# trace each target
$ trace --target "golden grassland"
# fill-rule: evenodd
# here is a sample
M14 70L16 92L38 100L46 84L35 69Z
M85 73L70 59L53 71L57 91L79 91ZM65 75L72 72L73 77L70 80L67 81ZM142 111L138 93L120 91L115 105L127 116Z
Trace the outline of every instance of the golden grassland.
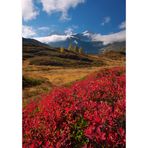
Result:
M106 56L102 57L90 55L93 57L91 58L95 58L99 60L101 59L107 65L103 66L105 65L98 67L90 67L76 68L55 66L45 66L29 65L29 61L27 60L23 61L23 76L38 80L39 79L44 81L39 85L37 85L29 87L24 87L23 90L23 99L25 105L25 102L28 102L28 100L36 98L43 94L50 92L50 90L54 88L54 87L67 86L71 85L73 82L78 81L85 78L89 74L97 72L102 69L107 68L120 66L124 66L125 64L125 57L115 59L107 58Z

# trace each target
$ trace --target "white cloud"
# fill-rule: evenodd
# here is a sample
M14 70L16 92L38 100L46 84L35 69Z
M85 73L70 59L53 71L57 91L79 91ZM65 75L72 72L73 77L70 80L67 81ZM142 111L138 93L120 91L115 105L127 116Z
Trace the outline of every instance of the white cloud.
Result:
M41 42L45 43L56 42L60 41L64 41L69 37L71 36L68 35L49 35L51 36L43 37L33 38Z
M43 11L44 11L50 15L51 14L56 12L60 12L61 14L61 15L60 19L63 20L68 20L72 19L68 16L68 10L71 8L75 8L77 5L85 2L85 0L38 0L40 3L41 1L41 3L43 7ZM22 0L22 12L23 20L26 21L31 20L36 18L36 17L39 13L39 11L35 5L35 0Z
M71 28L66 29L64 32L66 35L72 35L73 33L73 29Z
M110 34L108 35L94 34L92 36L92 40L95 41L102 41L104 45L106 45L114 42L118 42L125 41L126 37L126 33L125 30L122 30L122 31L115 33Z
M40 0L41 4L42 2L43 7L43 11L44 11L50 15L51 13L58 12L62 13L61 16L61 20L68 20L70 19L68 15L68 10L71 8L75 8L78 4L83 3L86 1L84 0Z
M35 36L36 35L37 35L36 31L31 27L29 26L23 25L22 30L22 36L26 38L30 38Z
M64 33L67 35L69 35L76 34L74 33L75 31L76 30L80 27L76 25L71 25L71 26L66 29L65 29Z
M41 31L49 31L49 27L41 26L43 27L39 27L38 30Z
M33 1L34 0L22 0L22 12L23 20L26 21L31 20L36 18L36 17L39 13L37 9L36 9L34 4Z
M111 18L109 17L104 17L103 20L104 21L100 24L103 26L111 21Z
M95 41L99 41L103 42L104 45L110 44L111 43L125 41L126 37L126 33L125 30L123 30L119 32L106 35L96 34L90 33L87 31L83 32L84 37L85 36L89 36L90 40ZM71 30L72 29L68 29L66 30L64 35L60 35L56 34L48 36L43 37L39 37L33 38L39 41L44 43L48 43L55 42L64 41L68 38L71 37L72 33L73 34Z
M87 30L81 33L83 34L83 35L90 38L92 37L93 33L91 33Z
M79 27L78 25L72 25L71 28L76 29L80 28Z
M122 22L119 26L119 29L125 29L126 27L126 22Z

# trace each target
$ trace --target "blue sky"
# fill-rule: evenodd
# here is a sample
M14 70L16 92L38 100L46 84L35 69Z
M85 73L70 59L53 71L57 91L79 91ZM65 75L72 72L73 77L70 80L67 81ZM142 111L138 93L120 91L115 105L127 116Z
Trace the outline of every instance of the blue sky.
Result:
M36 0L23 0L23 35L26 37L42 37L47 36L53 34L63 34L67 31L75 33L79 33L84 31L87 30L91 32L96 33L103 35L113 34L125 30L125 0Z

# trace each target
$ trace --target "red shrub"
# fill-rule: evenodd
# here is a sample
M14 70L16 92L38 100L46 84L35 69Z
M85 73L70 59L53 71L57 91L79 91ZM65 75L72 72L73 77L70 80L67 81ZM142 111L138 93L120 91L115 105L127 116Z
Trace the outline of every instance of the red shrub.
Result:
M26 148L30 147L35 148L41 147L42 148L54 148L86 147L125 147L125 86L125 68L113 68L111 69L102 71L97 74L97 76L90 77L87 79L76 83L69 88L58 88L54 90L47 96L43 97L41 101L37 103L33 102L27 105L23 110L23 147Z

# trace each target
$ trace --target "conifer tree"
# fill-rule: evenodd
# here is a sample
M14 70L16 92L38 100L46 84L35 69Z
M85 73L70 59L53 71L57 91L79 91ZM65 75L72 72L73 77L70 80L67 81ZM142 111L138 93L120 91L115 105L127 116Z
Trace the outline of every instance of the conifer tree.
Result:
M72 51L72 44L70 42L68 49L70 51Z
M60 49L61 54L62 53L64 52L64 48L62 46Z
M78 49L78 51L81 55L83 51L83 49L81 47Z

